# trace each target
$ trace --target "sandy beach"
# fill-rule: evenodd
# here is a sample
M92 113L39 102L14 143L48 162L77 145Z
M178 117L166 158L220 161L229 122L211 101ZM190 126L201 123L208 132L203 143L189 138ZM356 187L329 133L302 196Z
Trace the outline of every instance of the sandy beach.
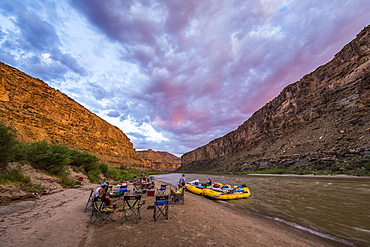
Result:
M153 210L146 207L153 205L154 197L143 195L143 198L146 202L141 211L141 218L137 224L131 220L121 224L122 213L118 208L114 214L115 221L107 221L101 228L95 224L90 224L91 211L84 212L85 205L91 190L95 185L88 184L77 188L63 190L40 198L41 199L16 202L9 205L0 207L1 222L0 227L0 246L9 247L26 245L30 247L37 246L123 246L127 247L134 246L296 246L340 246L340 244L264 218L238 211L226 205L186 192L184 204L170 204L168 220L160 218L154 223L153 216ZM162 183L156 181L156 188Z

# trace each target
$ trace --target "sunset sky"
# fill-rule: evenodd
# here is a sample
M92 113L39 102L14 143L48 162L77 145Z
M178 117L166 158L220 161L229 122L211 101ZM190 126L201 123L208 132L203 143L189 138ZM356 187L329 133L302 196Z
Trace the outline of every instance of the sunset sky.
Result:
M0 0L0 57L1 61L45 82L69 96L102 118L121 129L130 139L136 150L151 149L181 155L205 144L234 130L260 108L278 95L284 87L299 80L306 74L329 61L366 26L370 24L370 0L158 0Z

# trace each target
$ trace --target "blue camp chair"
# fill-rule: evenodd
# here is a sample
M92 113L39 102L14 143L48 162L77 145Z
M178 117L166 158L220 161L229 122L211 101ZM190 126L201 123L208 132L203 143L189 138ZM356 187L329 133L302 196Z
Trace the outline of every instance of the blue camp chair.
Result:
M168 202L169 196L167 195L163 196L156 196L156 200L154 203L154 210L153 215L154 221L158 221L156 220L161 216L163 216L167 221L168 219L168 214L169 204L169 200Z
M166 191L167 185L161 185L159 189L157 189L157 195L160 196L165 196L166 195Z

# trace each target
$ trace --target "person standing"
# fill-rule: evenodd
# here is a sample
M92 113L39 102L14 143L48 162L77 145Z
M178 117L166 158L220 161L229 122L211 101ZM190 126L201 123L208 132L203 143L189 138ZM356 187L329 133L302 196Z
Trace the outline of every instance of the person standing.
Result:
M182 174L182 175L179 180L178 185L179 183L179 188L180 188L184 187L186 182L185 181L185 174Z
M140 182L146 182L147 179L146 174L143 170L141 174Z

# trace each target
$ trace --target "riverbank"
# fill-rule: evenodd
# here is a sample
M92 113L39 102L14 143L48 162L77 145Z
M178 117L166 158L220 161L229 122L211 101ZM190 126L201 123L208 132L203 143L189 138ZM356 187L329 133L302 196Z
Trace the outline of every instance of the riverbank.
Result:
M45 196L37 200L14 203L0 208L1 221L0 234L0 241L3 246L20 246L25 244L29 246L77 246L82 247L89 246L303 246L339 246L338 243L325 239L273 221L238 211L224 204L217 203L208 199L188 193L185 196L185 201L184 205L171 204L169 210L169 219L160 218L155 223L152 217L153 209L146 209L154 202L154 197L143 196L146 202L141 211L142 219L137 223L130 221L121 224L120 220L121 212L115 212L116 222L107 221L102 227L90 224L90 212L83 212L92 185L85 185L80 188L69 189ZM156 182L156 186L160 186L161 182Z
M295 174L244 174L247 176L268 176L287 177L299 177L318 178L341 178L360 179L370 179L370 176L355 176L342 174L328 175L323 175L307 174L303 175Z

